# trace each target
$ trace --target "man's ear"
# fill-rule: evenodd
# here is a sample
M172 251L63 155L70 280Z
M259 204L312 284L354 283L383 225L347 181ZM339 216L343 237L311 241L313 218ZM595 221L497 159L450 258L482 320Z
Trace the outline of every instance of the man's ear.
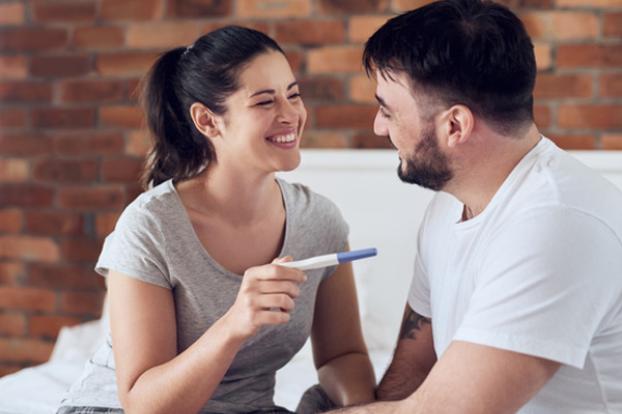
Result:
M220 123L219 117L216 115L204 105L198 102L194 102L190 108L190 114L195 127L205 136L211 139L221 136Z
M440 120L443 134L446 138L447 147L452 148L462 144L466 143L471 136L474 128L475 119L472 111L466 105L454 105L442 113Z

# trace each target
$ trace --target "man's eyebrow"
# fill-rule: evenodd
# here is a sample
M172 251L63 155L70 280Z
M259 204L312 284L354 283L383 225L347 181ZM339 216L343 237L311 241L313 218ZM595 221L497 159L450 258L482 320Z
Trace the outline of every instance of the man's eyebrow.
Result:
M379 104L390 111L392 111L391 107L387 105L383 98L382 98L377 94L375 94L375 97Z
M273 89L264 89L253 93L253 94L250 95L250 97L254 97L254 96L267 93L271 94L275 94L277 92ZM298 83L296 80L288 85L287 90L289 90L295 86L299 84Z

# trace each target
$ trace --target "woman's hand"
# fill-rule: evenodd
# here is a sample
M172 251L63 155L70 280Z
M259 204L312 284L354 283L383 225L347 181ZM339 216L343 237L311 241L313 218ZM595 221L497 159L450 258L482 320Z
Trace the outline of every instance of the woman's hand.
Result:
M224 316L227 320L227 325L231 328L233 336L242 339L246 339L255 335L262 326L283 324L289 321L291 312L295 305L294 300L300 293L299 285L306 280L306 276L301 270L283 267L273 263L291 261L290 257L277 259L271 264L249 268L244 274L242 283L235 302Z

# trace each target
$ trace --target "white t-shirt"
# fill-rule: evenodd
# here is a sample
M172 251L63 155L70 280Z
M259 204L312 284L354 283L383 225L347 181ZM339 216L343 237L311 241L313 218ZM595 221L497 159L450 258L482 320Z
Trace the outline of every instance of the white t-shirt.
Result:
M461 221L463 204L447 193L439 192L429 205L420 233L413 281L409 295L409 304L414 311L432 319L435 350L440 359L452 340L466 341L544 358L560 362L562 366L547 384L518 412L525 413L622 413L622 193L606 180L554 145L544 137L520 162L507 178L483 212L469 221Z

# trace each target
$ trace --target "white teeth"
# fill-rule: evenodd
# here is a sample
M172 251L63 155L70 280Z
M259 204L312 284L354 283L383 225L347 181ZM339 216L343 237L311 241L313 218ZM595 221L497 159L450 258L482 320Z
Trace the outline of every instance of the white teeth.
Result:
M278 143L288 143L293 141L297 138L295 132L290 134L280 136L276 136L269 138L269 140Z

